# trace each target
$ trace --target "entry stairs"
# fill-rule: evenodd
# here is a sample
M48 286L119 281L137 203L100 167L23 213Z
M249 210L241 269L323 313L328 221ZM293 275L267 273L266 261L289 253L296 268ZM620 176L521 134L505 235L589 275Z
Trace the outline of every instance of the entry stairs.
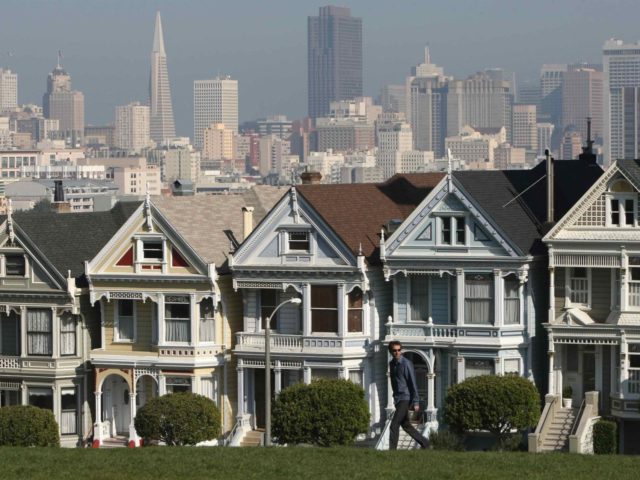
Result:
M569 451L569 437L575 424L576 410L569 408L561 408L556 413L542 441L539 452Z

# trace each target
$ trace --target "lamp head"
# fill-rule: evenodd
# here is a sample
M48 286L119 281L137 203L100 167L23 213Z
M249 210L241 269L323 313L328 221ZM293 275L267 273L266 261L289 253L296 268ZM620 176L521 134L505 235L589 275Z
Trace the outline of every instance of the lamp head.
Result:
M295 304L297 305L302 303L302 299L298 298L299 297L294 297L289 300L290 303Z

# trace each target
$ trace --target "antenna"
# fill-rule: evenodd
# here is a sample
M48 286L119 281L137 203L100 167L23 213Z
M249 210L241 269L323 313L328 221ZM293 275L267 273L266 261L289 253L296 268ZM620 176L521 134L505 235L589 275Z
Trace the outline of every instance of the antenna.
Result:
M58 50L57 59L57 69L61 69L62 67L61 61L63 57L62 50Z

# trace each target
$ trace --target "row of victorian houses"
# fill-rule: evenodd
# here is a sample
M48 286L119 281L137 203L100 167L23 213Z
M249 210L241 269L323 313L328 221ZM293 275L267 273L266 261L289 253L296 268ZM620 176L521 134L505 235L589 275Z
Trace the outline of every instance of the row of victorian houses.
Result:
M579 161L545 161L529 171L468 171L398 175L383 184L324 185L310 183L287 188L259 187L240 195L162 198L117 205L111 212L74 214L22 213L3 217L0 242L0 405L30 404L52 409L58 421L63 445L79 445L91 438L96 446L113 436L123 436L136 445L139 441L132 423L137 409L154 396L189 390L212 398L220 408L227 442L237 444L247 432L265 426L265 318L271 317L271 392L317 378L345 378L363 386L371 415L370 436L380 435L393 408L387 381L388 341L399 340L414 363L428 428L439 428L447 387L475 375L516 373L534 381L540 392L559 398L564 387L571 386L578 405L589 391L599 391L599 413L619 418L623 450L638 451L640 436L640 162L620 160L604 173L587 147ZM274 314L275 308L295 297L301 304L287 303Z

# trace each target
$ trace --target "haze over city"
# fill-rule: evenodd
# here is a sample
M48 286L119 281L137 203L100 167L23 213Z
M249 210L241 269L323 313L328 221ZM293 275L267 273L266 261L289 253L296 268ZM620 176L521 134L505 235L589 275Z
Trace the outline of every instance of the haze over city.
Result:
M40 103L46 86L46 76L56 64L57 50L63 51L62 63L72 77L74 87L85 94L87 124L113 123L115 106L148 99L149 59L156 11L161 10L177 132L181 135L193 135L193 81L227 73L239 81L241 122L278 113L296 119L306 115L307 50L306 43L307 16L315 15L324 2L274 1L209 2L197 0L181 1L91 2L64 0L55 2L4 0L0 17L0 67L10 68L19 74L19 103ZM340 2L363 20L363 94L376 97L384 84L402 83L411 66L421 63L424 45L430 45L432 61L445 69L445 73L461 79L486 68L500 67L516 73L517 83L536 82L542 63L602 62L602 44L612 36L631 42L640 37L636 24L640 14L640 3L632 0L599 1L585 0L520 2L504 1L419 1L391 2L376 0Z

